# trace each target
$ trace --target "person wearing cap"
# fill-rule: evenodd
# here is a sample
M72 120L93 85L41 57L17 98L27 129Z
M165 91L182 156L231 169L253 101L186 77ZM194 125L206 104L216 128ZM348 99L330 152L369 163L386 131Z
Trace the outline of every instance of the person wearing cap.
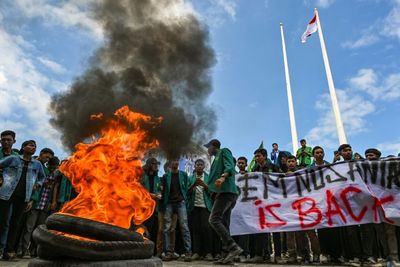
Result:
M307 140L304 139L300 140L301 147L297 150L296 155L297 160L298 158L298 165L300 168L304 168L311 164L312 152L312 148L306 145L306 141Z
M231 263L236 256L240 255L244 251L236 243L229 233L230 215L238 197L238 190L235 181L235 167L233 157L231 151L226 148L221 148L220 140L214 139L204 145L208 150L209 155L215 157L212 163L210 170L209 178L207 183L209 191L213 193L214 197L214 202L209 219L209 223L221 239L225 251L227 255L216 262L216 264L226 264Z
M40 162L32 158L36 150L36 144L34 140L28 140L23 143L20 151L22 155L18 156L12 155L0 160L0 168L3 169L3 183L0 187L0 233L2 233L10 212L11 212L10 226L7 238L7 243L3 253L3 260L9 260L16 257L15 249L17 240L17 231L19 227L19 223L23 214L24 210L29 210L32 206L32 202L30 200L34 187L40 187L46 177L42 166Z
M141 181L141 183L146 189L150 194L151 198L156 202L156 207L151 217L147 219L144 223L149 233L149 237L156 245L157 243L158 221L159 200L161 199L161 183L159 178L158 173L160 162L156 158L152 157L146 160L146 164L142 167L144 172Z
M382 248L384 252L388 252L386 256L387 256L387 266L399 266L398 249L396 234L396 226L386 223L375 224L371 223L361 225L362 242L364 255L368 256L367 261L372 261L376 264L376 259L381 255L374 255L374 247L378 246ZM368 148L364 154L366 159L369 161L379 160L381 156L381 152L375 148Z

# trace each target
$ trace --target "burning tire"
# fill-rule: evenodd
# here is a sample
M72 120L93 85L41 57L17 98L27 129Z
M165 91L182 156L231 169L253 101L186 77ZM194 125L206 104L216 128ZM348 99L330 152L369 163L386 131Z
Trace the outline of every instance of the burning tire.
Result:
M71 234L92 239L104 241L130 241L143 242L143 237L138 233L132 230L127 229L96 221L78 217L62 214L57 213L49 216L46 221L46 225L49 230L53 230Z
M39 258L52 259L62 257L66 257L85 260L106 261L115 260L138 259L152 258L154 247L154 243L150 241L87 241L71 238L51 231L44 225L40 225L33 233L33 237L36 242L42 246L39 252Z

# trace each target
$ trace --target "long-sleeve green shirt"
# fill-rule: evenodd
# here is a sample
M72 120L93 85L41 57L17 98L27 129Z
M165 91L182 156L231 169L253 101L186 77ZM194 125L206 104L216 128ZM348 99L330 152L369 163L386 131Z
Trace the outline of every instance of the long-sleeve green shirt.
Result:
M230 150L226 148L220 149L215 157L210 169L209 178L207 182L208 186L208 190L211 192L220 193L226 192L238 194L237 187L235 183L235 174L234 163L232 154ZM215 181L220 178L223 173L229 173L229 176L226 177L220 188L215 187Z
M297 150L296 155L296 156L298 160L298 164L301 166L307 166L311 164L312 162L312 148L306 146L305 148L301 147ZM304 150L305 154L303 157L302 153Z

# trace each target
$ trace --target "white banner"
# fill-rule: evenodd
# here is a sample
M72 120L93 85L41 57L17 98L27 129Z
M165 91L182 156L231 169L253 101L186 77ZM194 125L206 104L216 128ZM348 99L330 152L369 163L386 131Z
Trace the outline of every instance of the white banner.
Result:
M236 176L236 183L240 190L240 194L235 207L232 211L230 229L232 235L237 235L257 233L301 230L348 225L385 222L400 225L400 158L388 158L377 161L368 161L344 162L301 170L289 175L274 173L262 173L256 172Z

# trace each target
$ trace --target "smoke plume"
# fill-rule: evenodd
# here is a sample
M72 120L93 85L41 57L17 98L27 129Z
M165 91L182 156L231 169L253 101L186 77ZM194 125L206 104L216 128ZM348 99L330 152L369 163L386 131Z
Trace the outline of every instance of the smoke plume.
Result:
M160 141L160 147L168 157L176 157L185 152L191 144L201 142L216 130L216 117L214 111L205 102L211 91L210 69L215 63L214 52L210 46L207 28L186 7L182 0L104 0L95 2L91 9L95 18L102 24L104 32L104 45L95 52L86 71L74 81L69 90L53 97L51 104L52 117L51 122L62 134L62 140L65 146L72 150L76 144L97 133L104 122L90 120L90 115L103 113L105 118L111 117L115 110L126 104L135 111L155 116L161 116L165 119L158 128L150 133Z

